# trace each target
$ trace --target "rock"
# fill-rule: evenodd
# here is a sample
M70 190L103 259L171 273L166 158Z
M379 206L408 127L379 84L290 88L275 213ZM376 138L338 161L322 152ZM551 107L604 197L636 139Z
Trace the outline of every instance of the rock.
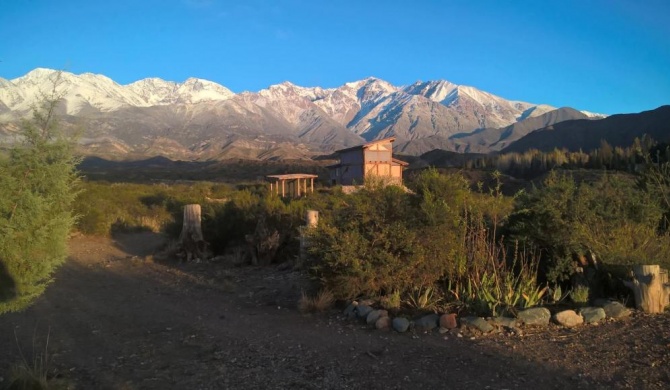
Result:
M366 319L366 323L369 325L374 326L379 318L388 316L388 312L385 310L373 310L367 315Z
M429 331L435 328L439 325L439 316L436 314L429 314L422 317L415 321L415 325L418 330L425 331Z
M567 327L573 327L579 325L581 325L584 321L583 317L575 312L574 310L566 310L556 313L553 317L554 321L560 325Z
M347 319L355 319L356 317L356 309L358 305L358 302L354 301L352 303L347 306L343 312L343 313Z
M397 317L392 320L392 326L395 331L402 333L407 331L409 327L410 323L406 318L401 317Z
M610 302L606 304L602 307L607 317L616 319L621 318L627 317L631 314L631 310L627 308L619 302L614 301L610 301Z
M610 303L614 301L612 301L608 299L600 298L593 301L594 306L601 307L601 308Z
M492 322L496 325L500 327L504 327L506 328L513 329L517 327L517 323L516 319L507 317L493 317Z
M451 313L449 314L444 314L440 317L439 322L439 326L442 328L449 329L453 329L457 327L458 325L457 321L457 317L455 313Z
M383 330L389 330L391 327L391 323L392 323L391 319L387 316L383 316L378 319L374 324L376 329Z
M369 306L361 304L359 304L356 309L357 314L358 318L365 319L366 319L369 313L373 311L373 308Z
M488 333L494 330L494 327L490 324L484 319L480 317L469 316L467 317L461 318L461 324L471 329L477 330L483 333Z
M375 305L376 301L373 299L364 299L359 302L360 305L371 306Z
M584 318L584 322L590 324L597 323L606 318L606 314L603 308L599 307L586 307L579 310L579 314Z
M522 321L526 325L531 326L548 325L551 315L550 311L548 309L541 307L535 307L518 312L517 318Z

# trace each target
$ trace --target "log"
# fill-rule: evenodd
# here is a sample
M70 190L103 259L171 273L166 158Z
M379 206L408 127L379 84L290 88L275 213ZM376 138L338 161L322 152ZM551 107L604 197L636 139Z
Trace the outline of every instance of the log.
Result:
M633 269L634 276L632 281L624 281L624 284L633 291L637 308L647 313L662 313L667 303L667 296L665 287L661 281L660 265L636 265Z
M179 239L179 243L182 249L185 253L187 262L194 261L199 261L207 257L208 250L208 246L203 237L201 225L201 206L198 204L189 204L184 207L184 212L182 230Z

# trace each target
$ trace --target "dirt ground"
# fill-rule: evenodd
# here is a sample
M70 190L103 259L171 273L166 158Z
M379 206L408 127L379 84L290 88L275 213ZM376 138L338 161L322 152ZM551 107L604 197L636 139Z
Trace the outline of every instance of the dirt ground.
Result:
M48 333L52 373L74 389L516 389L670 388L670 314L651 317L636 313L626 320L568 330L553 326L547 330L527 329L522 337L502 334L472 339L454 334L380 332L343 320L340 309L321 315L302 315L294 308L306 279L299 272L278 268L232 268L219 264L161 264L150 261L150 256L164 241L160 235L146 233L120 236L115 239L80 237L71 239L71 258L57 273L55 281L35 305L25 311L0 316L0 388L7 383L7 368L20 360L20 350L30 360L34 344L41 348Z

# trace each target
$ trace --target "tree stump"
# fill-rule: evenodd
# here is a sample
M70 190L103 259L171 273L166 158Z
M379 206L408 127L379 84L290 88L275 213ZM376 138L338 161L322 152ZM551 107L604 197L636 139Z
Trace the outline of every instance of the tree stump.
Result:
M319 212L315 210L307 210L306 215L306 224L308 228L313 228L317 227L318 223L319 216Z
M633 291L635 299L636 307L647 313L662 313L667 304L668 298L667 290L661 280L661 270L659 265L636 265L633 269L634 277L632 281L624 281L624 284ZM667 272L665 277L667 280Z
M307 210L305 217L306 226L300 227L300 246L298 260L296 267L301 268L306 261L307 261L309 257L308 250L310 246L309 237L309 232L314 229L318 226L319 212L315 210Z
M662 285L663 291L664 304L662 305L667 308L670 304L670 283L668 270L664 269L660 269L660 280Z
M198 204L191 204L184 207L183 225L179 240L180 245L185 254L187 262L194 261L198 261L206 258L208 253L208 245L203 237L201 225L201 206Z

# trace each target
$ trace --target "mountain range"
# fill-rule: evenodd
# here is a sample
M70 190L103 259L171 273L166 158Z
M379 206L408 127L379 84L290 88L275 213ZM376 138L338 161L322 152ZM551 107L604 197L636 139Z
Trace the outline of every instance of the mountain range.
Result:
M537 130L570 120L597 121L605 116L568 108L555 108L548 105L513 101L467 86L457 85L444 80L417 82L407 86L395 86L383 80L372 78L347 83L337 88L303 87L286 82L255 92L234 93L227 88L210 81L190 77L182 84L151 77L123 86L105 76L87 73L79 75L39 68L19 78L8 80L0 78L0 144L16 143L19 120L29 115L44 94L54 90L61 97L60 118L65 127L84 129L80 142L83 153L117 159L141 158L162 155L173 159L196 160L238 158L267 159L285 159L308 158L372 140L394 136L397 152L416 155L435 149L475 153L486 153L504 150Z

